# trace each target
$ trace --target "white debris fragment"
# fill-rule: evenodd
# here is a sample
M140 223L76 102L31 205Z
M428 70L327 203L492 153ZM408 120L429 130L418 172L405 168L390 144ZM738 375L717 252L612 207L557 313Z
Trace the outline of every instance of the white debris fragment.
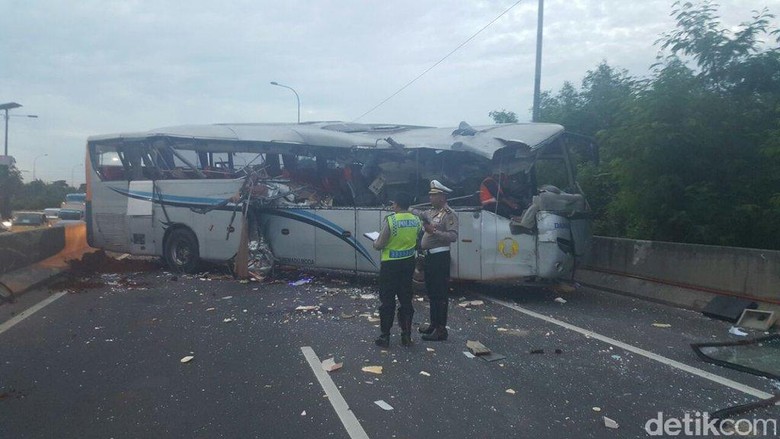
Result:
M463 353L467 358L472 359L476 357L471 353L467 351L463 351Z
M427 352L433 352L436 350L433 348L426 348Z
M600 412L601 410L601 408L596 406L597 407L592 407L592 410L596 412Z
M480 300L475 300L471 301L464 301L459 303L458 305L462 307L476 306L480 306L484 305L484 301Z
M381 366L367 366L362 368L362 371L374 374L382 374L383 372L383 367Z
M311 311L316 310L320 307L318 306L304 306L302 305L295 308L296 311Z
M619 428L619 424L615 421L605 416L603 418L605 426L608 428L615 429Z
M379 401L375 401L375 404L379 406L381 408L387 411L393 410L393 407L389 405L389 404L382 400L377 400Z
M195 356L189 355L180 359L180 362L183 363L187 363L193 360Z
M560 297L558 297L554 299L555 302L563 304L567 303L567 300Z
M207 312L213 311L217 308L211 307L206 309Z
M740 336L746 336L749 334L748 333L735 326L733 326L729 329L728 333L733 335Z
M429 377L431 376L430 373L429 373L425 371L421 371L420 374L421 375Z
M228 300L233 298L233 296L225 296L221 299L224 300Z
M505 392L512 395L516 394L516 391L511 388L507 388Z
M343 362L341 363L336 363L333 357L328 359L327 359L322 362L322 367L324 371L331 372L339 369L343 366Z
M222 320L224 321L222 322L227 323L234 322L236 319L232 317L229 317Z
M360 294L360 299L368 300L372 300L377 299L377 295L375 294Z
M306 416L306 411L304 411L306 410L302 411L300 416Z
M653 323L652 326L660 328L669 328L673 325L665 323L664 323Z

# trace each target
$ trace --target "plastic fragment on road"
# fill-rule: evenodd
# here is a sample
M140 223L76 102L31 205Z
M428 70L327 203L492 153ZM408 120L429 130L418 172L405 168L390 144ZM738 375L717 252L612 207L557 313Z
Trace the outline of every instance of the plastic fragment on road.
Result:
M324 360L321 365L322 365L323 370L330 372L340 369L343 365L343 361L342 363L336 363L334 358L332 356L331 358Z
M476 306L480 306L484 305L484 301L480 300L474 300L470 301L463 301L458 304L459 306L463 307Z
M233 298L233 296L226 296L222 297L222 300L228 300Z
M555 302L563 304L567 303L567 300L560 297L558 297L554 299Z
M306 412L305 410L301 412L300 416L306 416Z
M660 328L669 328L673 325L665 323L664 323L653 323L652 326Z
M391 406L383 400L378 400L374 402L377 405L381 408L387 411L393 410L393 407Z
M435 349L433 348L426 348L427 352L435 352Z
M296 311L311 311L316 310L320 307L318 306L306 306L302 305L295 308Z
M467 358L471 359L475 358L475 354L474 356L471 352L465 351L463 353Z
M204 311L210 312L208 311L213 311L217 308L211 307L209 308L208 308Z
M378 298L379 297L375 294L371 293L367 294L360 294L360 299L367 300L374 300Z
M615 429L619 428L619 424L615 421L605 416L603 418L605 426L608 428Z
M473 355L477 356L490 354L491 350L478 341L467 340L466 346Z
M591 408L593 409L592 410L595 412L600 412L601 410L601 408L596 406Z
M516 391L511 388L509 388L504 391L508 394L514 395L515 393L516 395Z
M188 363L194 359L194 356L190 355L189 355L180 359L180 362L183 363Z
M420 374L421 375L428 377L432 376L429 374L431 373L429 373L425 371L421 371Z
M232 317L228 317L228 318L223 319L223 323L227 323L234 322L236 319Z
M499 319L498 318L494 316L485 316L483 317L485 320L494 321L494 322Z
M383 373L383 366L366 366L361 369L361 371L369 373L376 374L378 375Z
M621 360L622 357L619 355L611 355L611 358L617 360Z
M299 286L310 283L313 279L314 278L303 278L299 280L292 282L289 283L290 286Z
M728 333L733 335L740 336L746 336L749 334L748 333L735 326L733 326L729 329Z

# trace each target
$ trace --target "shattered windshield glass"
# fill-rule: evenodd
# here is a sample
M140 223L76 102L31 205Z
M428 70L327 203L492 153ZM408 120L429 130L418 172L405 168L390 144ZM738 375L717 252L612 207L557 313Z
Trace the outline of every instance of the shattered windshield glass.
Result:
M710 343L693 344L691 348L705 361L745 372L776 379L780 379L780 335L775 335L749 340L743 340L736 342Z

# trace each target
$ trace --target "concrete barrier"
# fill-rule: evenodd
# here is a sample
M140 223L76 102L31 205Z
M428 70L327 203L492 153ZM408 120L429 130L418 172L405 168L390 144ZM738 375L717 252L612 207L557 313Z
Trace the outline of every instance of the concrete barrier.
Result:
M57 254L65 248L65 227L52 227L12 233L0 233L0 274L8 273L27 266Z
M757 302L761 309L780 310L780 251L635 240L603 237L594 237L590 262L577 273L576 279L582 283L662 302L699 310L717 295L745 298Z
M83 254L94 250L87 245L86 238L86 226L84 223L1 235L0 244L0 299L9 300L29 289L61 273L67 269L69 260L80 259Z

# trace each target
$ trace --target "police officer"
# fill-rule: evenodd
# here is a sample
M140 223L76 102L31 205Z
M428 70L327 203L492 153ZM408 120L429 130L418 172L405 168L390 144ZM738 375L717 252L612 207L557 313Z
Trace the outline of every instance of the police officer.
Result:
M415 266L416 246L417 237L421 230L421 223L418 217L408 211L412 199L410 195L400 192L394 199L392 206L394 213L385 217L379 237L373 243L374 248L381 251L381 258L379 282L380 292L380 305L379 309L381 334L375 341L376 346L389 347L390 332L393 322L397 296L400 306L398 310L398 323L402 332L401 343L404 347L412 345L411 334L412 320L414 312L412 301L413 292L412 279Z
M420 244L424 254L424 270L426 290L430 301L430 325L420 325L419 331L423 334L422 339L428 341L442 341L447 339L448 289L450 270L450 244L458 239L458 219L456 214L447 204L447 195L451 190L436 180L431 180L429 195L432 208L425 212L415 211L421 218L423 222L424 233Z

